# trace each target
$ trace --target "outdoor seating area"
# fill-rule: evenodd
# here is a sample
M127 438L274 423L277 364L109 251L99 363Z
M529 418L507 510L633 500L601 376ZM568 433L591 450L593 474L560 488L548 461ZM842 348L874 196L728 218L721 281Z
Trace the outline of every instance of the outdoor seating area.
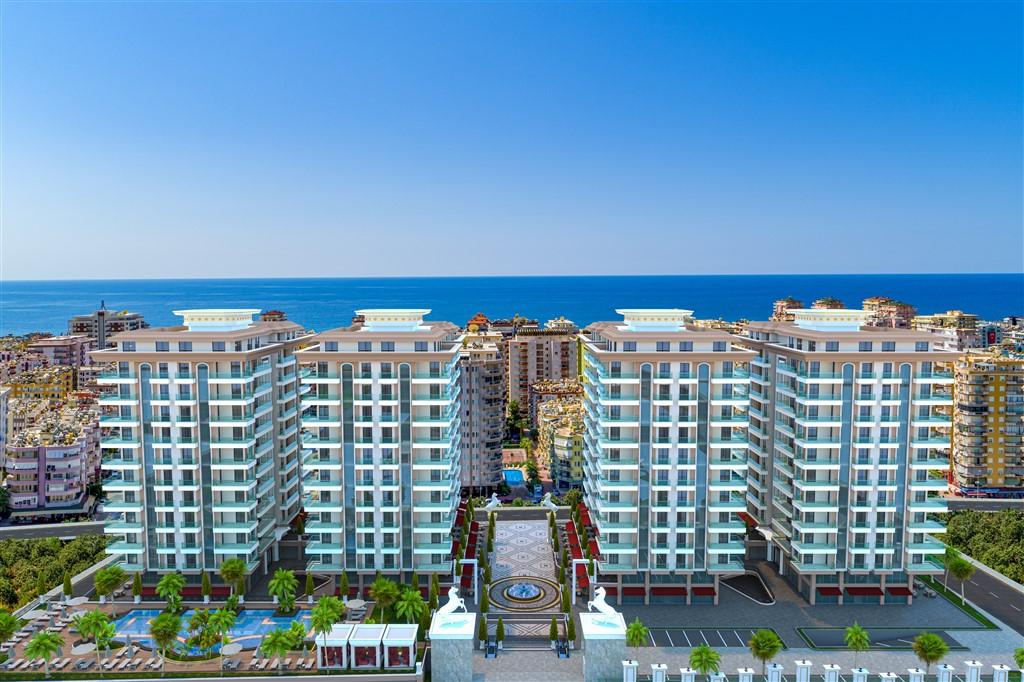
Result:
M322 668L337 670L355 670L405 669L415 667L418 629L417 625L395 624L389 625L340 623L335 625L329 633L316 639Z

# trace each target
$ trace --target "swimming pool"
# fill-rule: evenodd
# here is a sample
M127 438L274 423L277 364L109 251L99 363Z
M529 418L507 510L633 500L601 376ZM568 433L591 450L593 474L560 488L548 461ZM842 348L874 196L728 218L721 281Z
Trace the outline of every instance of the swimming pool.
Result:
M228 639L241 645L243 649L251 650L256 648L266 634L280 627L288 628L294 620L301 620L310 632L310 610L301 610L294 616L278 616L273 609L243 609L238 615L234 627L228 632ZM117 618L114 622L117 634L116 639L124 643L129 636L134 644L153 649L153 644L149 632L149 621L163 612L156 609L135 609ZM179 641L185 643L187 622L195 610L186 610L182 616L182 630L179 636ZM199 654L199 650L193 650L189 653Z
M510 486L524 485L525 479L523 473L520 469L516 469L504 469L503 474L505 482Z

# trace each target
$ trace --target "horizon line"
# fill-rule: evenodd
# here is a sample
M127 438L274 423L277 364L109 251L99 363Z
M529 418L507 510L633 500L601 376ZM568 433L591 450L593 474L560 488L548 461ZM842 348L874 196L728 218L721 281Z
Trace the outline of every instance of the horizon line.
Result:
M91 282L178 281L182 282L197 281L302 280L312 281L325 280L416 279L504 279L539 278L586 278L609 277L636 278L671 277L802 277L806 276L863 277L920 276L1024 275L1024 271L1014 272L901 272L867 273L848 272L836 273L803 272L785 273L681 273L629 274L551 274L495 275L377 275L347 276L294 276L276 275L272 276L220 277L140 277L118 278L101 277L87 278L50 278L46 279L14 278L0 278L0 287L5 283Z

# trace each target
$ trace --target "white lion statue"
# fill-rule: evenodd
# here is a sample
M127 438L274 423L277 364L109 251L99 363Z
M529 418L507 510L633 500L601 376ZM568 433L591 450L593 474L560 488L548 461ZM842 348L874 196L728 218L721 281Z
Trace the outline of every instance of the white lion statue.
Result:
M459 597L459 589L455 586L451 586L448 592L448 598L447 602L438 608L435 615L443 615L453 613L460 609L464 612L468 612L463 599Z

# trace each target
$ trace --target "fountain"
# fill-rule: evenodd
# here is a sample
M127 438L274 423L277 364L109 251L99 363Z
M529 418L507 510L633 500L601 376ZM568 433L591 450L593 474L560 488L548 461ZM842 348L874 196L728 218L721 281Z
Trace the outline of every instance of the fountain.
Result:
M543 593L541 589L537 585L527 582L516 582L504 590L504 596L515 602L530 602L535 601L541 597Z

